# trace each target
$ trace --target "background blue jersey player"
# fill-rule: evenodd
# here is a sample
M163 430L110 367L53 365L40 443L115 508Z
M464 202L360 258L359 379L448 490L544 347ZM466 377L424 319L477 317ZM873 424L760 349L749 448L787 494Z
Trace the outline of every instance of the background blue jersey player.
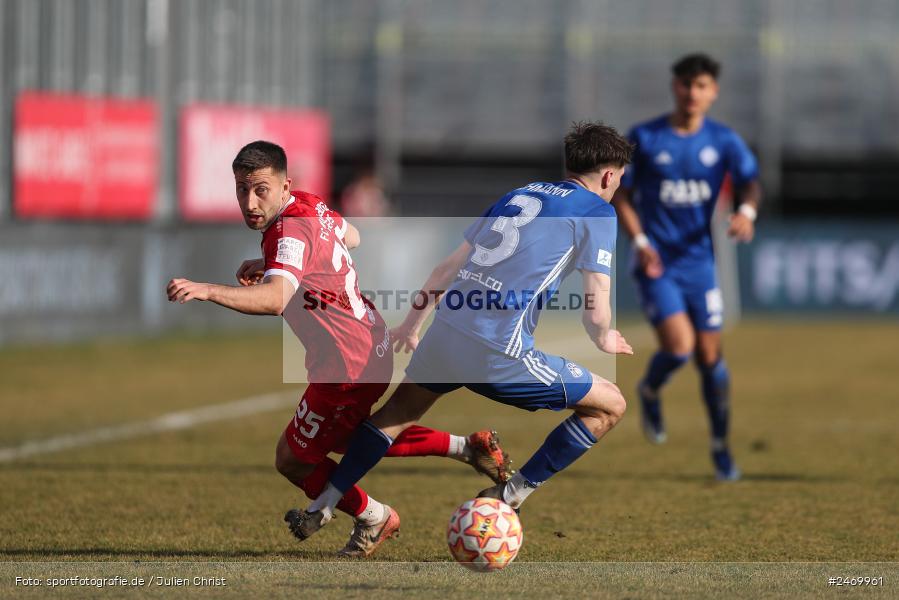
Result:
M729 413L729 373L721 354L722 298L716 279L710 221L725 174L730 174L734 185L736 212L731 217L729 234L741 241L750 241L754 234L754 222L761 197L756 160L741 138L732 129L705 117L718 95L719 64L704 54L692 54L674 63L672 86L675 111L634 127L629 136L636 146L634 159L613 199L625 229L633 240L637 261L633 268L644 312L656 330L660 349L653 357L639 386L644 434L653 444L667 440L660 407L659 390L693 354L701 377L703 395L711 424L712 458L718 479L731 481L741 477L727 444Z
M575 461L616 424L625 412L625 401L618 387L578 364L534 349L533 336L541 306L573 269L582 271L584 294L583 326L600 351L616 354L634 353L619 332L611 328L611 267L617 227L615 212L609 202L632 155L632 145L612 128L601 124L576 124L565 139L566 180L554 183L533 183L508 193L466 231L463 243L433 271L422 290L447 290L442 296L436 318L419 345L418 332L434 306L411 311L401 326L392 331L396 351L415 349L405 377L387 403L359 428L325 491L290 525L294 531L308 537L328 521L339 498L384 456L393 439L422 416L441 395L464 386L495 401L526 409L571 409L574 413L551 432L530 460L507 482L482 491L480 495L500 498L516 509L538 486Z

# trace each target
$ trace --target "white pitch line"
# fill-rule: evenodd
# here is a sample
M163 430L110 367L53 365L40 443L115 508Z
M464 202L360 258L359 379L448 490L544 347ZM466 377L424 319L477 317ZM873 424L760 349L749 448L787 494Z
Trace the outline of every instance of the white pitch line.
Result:
M152 419L57 436L41 440L27 441L17 446L0 448L0 463L6 463L34 456L111 442L147 436L154 434L191 428L202 424L233 419L293 407L297 401L297 391L286 393L275 393L260 395L231 402L205 406L190 410L168 413Z
M282 409L295 407L297 400L297 391L265 394L226 403L204 406L195 409L170 413L148 420L100 428L38 440L27 441L17 446L0 448L0 463L7 463L34 456L142 437L165 432L187 429L203 424L234 419ZM550 342L540 347L545 351L555 353L596 351L595 347L586 336L572 336ZM649 331L638 331L630 336L632 345L643 345L650 340ZM400 369L394 373L394 381L398 381L404 374Z

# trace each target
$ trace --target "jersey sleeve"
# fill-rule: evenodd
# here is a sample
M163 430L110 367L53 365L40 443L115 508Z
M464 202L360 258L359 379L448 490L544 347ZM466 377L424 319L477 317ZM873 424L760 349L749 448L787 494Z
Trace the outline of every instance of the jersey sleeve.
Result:
M464 239L473 246L478 235L493 215L496 205L491 205L488 209L471 224L466 229L463 234Z
M281 220L279 229L267 233L263 241L263 249L265 264L265 270L264 277L276 275L286 278L293 286L297 290L303 277L304 266L308 265L311 259L314 241L313 218L309 217L286 217ZM280 224L275 222L271 227L276 228Z
M575 261L574 265L576 269L602 273L611 276L612 259L615 248L617 236L617 216L611 206L607 206L606 210L595 212L588 216L576 218L574 227L575 239Z
M639 149L636 129L631 129L627 136L627 138L635 147L631 164L627 165L624 173L621 179L620 186L627 189L633 189L637 175L636 171L637 167Z
M728 168L735 186L740 187L754 180L758 177L758 165L755 157L744 141L736 132L730 131L727 139L726 152L728 163Z

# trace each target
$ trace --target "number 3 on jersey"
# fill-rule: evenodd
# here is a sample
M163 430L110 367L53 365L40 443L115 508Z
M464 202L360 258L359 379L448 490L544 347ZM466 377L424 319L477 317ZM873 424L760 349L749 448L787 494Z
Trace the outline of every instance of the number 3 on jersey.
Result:
M475 245L475 250L471 258L472 262L481 266L490 267L506 259L514 253L520 241L520 234L518 229L532 221L539 213L542 207L541 199L525 195L516 195L506 204L521 207L521 212L514 217L500 216L496 218L491 226L491 230L498 232L502 235L502 239L497 247L489 249L479 244Z

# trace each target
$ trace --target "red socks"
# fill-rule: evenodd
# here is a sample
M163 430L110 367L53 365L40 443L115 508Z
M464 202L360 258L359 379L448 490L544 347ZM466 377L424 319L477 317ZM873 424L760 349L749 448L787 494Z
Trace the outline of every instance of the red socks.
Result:
M324 489L332 472L338 464L326 456L302 482L301 488L311 500L318 497ZM337 505L338 509L354 517L362 513L368 502L368 495L358 485L354 485L351 489L346 492Z
M446 456L449 449L450 433L435 430L417 425L413 425L400 434L388 450L386 456Z

